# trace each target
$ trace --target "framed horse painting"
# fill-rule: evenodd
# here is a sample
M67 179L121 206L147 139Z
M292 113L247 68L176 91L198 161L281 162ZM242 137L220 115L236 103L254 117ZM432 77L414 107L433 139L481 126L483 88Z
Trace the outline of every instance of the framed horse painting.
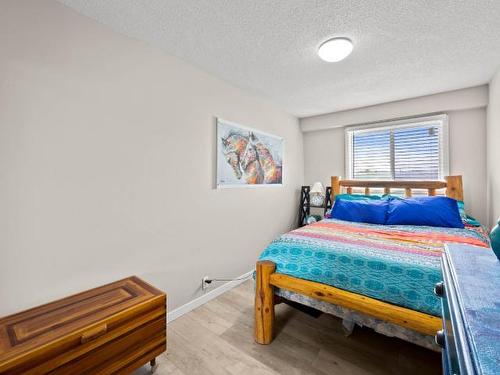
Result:
M217 118L217 187L246 187L269 186L282 186L283 154L283 138Z

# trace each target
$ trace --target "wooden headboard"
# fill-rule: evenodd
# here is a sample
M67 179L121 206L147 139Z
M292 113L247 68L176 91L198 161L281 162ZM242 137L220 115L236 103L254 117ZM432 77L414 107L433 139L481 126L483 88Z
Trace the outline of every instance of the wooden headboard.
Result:
M364 195L370 195L370 188L384 188L384 194L390 194L392 189L404 189L406 197L412 197L412 189L426 189L430 197L436 195L436 190L441 189L446 189L446 196L458 200L463 201L463 196L462 175L458 176L446 176L444 181L440 180L414 181L388 181L366 180L343 180L338 176L331 176L331 188L332 202L334 202L336 195L341 194L341 188L345 186L347 194L352 194L352 188L364 188Z

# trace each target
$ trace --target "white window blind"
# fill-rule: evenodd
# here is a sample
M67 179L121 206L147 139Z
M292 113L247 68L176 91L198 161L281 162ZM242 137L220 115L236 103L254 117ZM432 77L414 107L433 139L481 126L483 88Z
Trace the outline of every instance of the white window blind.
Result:
M346 128L346 169L348 177L352 179L375 180L430 180L441 179L448 174L448 148L447 115L441 115L432 117L418 118L395 122L381 123L375 125Z

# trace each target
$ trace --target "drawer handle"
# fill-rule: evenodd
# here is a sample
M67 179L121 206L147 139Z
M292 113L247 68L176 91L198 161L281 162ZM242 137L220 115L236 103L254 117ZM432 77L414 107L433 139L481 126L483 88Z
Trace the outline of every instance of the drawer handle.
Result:
M445 334L443 330L439 330L436 334L435 336L435 340L436 344L442 348L446 347L445 346Z
M434 294L437 296L442 297L444 293L444 284L443 282L439 282L435 284L434 290Z
M89 330L82 334L80 341L82 345L93 340L107 333L107 325L105 324L100 326L99 326Z

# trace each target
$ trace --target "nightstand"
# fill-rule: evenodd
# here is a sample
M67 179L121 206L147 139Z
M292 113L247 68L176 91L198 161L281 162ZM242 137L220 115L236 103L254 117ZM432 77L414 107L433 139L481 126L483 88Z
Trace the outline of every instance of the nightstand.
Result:
M331 198L331 187L326 187L324 204L320 206L315 206L311 205L310 200L310 186L302 186L301 189L299 208L298 226L301 227L306 225L305 220L310 214L311 208L323 208L323 216L326 214L327 210L331 209L332 205Z
M498 374L500 370L500 262L496 257L491 249L462 245L450 245L446 246L442 259L443 282L436 284L435 293L442 298L443 329L436 334L436 341L443 349L443 374Z

